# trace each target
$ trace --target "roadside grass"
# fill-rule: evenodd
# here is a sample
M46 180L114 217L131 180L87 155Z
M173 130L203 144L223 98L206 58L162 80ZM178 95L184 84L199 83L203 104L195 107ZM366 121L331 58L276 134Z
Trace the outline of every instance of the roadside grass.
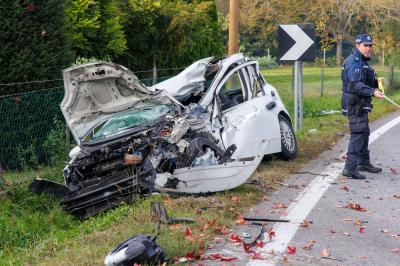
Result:
M163 224L157 241L164 249L168 257L175 256L184 256L189 252L193 252L197 255L220 234L227 229L233 228L237 219L244 211L262 200L263 196L272 192L268 188L279 186L271 180L281 181L299 170L305 163L333 145L348 131L346 118L339 114L321 115L320 110L340 110L340 68L326 68L325 97L319 97L320 69L314 68L304 68L305 111L304 129L296 133L298 139L299 153L296 159L290 162L279 160L275 155L262 162L252 178L260 181L263 185L259 186L245 184L233 190L215 194L208 197L182 197L174 200L165 195L148 196L133 204L125 205L83 222L78 221L63 211L57 198L46 196L37 196L28 192L27 187L33 176L61 181L61 169L46 167L39 170L5 174L10 198L0 201L0 265L102 265L105 255L115 246L134 234L154 234L156 222L151 219L149 207L151 201L159 201L164 203L170 217L188 217L197 219L194 224L168 226ZM268 82L275 86L289 110L293 110L293 101L291 93L291 68L285 68L263 70ZM396 110L396 108L387 102L374 100L375 110L370 116L371 121ZM392 92L391 97L397 102L400 98L400 91ZM186 237L184 232L187 226L193 235ZM309 133L309 129L316 129L316 133ZM204 207L213 207L200 210Z

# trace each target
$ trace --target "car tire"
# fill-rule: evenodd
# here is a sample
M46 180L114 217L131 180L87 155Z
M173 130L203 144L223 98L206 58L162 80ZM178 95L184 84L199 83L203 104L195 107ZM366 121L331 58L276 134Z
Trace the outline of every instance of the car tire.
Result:
M283 115L279 115L278 117L280 129L281 137L281 148L280 157L285 160L291 160L295 158L297 154L297 143L295 134L293 130L292 125L289 119Z

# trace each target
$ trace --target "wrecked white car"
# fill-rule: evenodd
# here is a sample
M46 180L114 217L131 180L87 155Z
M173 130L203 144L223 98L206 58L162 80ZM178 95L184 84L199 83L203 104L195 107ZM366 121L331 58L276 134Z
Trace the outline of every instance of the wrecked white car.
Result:
M197 61L176 76L151 87L144 86L132 72L122 66L107 62L97 62L72 67L64 71L65 95L60 107L78 145L70 153L71 160L64 169L65 195L62 204L71 213L81 218L89 217L124 202L129 202L139 195L150 191L164 191L176 193L206 193L228 190L241 185L250 177L266 154L280 153L285 160L296 157L297 146L289 115L275 88L266 82L259 71L258 63L239 54L224 58L208 58Z

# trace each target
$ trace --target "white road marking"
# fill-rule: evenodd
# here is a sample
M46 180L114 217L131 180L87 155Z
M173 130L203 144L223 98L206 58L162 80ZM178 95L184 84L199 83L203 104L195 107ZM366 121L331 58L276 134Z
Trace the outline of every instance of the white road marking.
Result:
M335 163L332 163L303 190L292 204L288 207L288 215L280 217L283 219L287 219L291 221L288 223L277 223L273 226L273 230L276 232L276 236L273 241L266 244L264 248L259 250L265 252L270 252L273 250L277 255L267 261L257 260L252 260L247 263L247 265L274 265L281 259L282 255L286 250L288 245L297 231L300 225L329 187L331 182L333 182L340 174L344 166L344 162L339 162ZM400 116L399 116L380 127L370 134L369 145L375 141L382 135L390 129L400 123ZM269 238L266 232L264 239L269 239Z

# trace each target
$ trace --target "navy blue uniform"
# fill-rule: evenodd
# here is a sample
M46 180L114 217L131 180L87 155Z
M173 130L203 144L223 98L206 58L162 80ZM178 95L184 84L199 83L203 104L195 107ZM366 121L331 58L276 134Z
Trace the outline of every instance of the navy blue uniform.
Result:
M351 171L355 171L357 164L364 165L368 165L370 161L368 146L370 132L368 122L368 113L371 112L373 107L371 102L374 91L378 86L374 71L367 62L369 59L364 57L356 47L352 54L345 60L342 71L342 83L343 81L341 106L342 108L342 114L348 117L351 136L347 154L347 158L345 168Z

